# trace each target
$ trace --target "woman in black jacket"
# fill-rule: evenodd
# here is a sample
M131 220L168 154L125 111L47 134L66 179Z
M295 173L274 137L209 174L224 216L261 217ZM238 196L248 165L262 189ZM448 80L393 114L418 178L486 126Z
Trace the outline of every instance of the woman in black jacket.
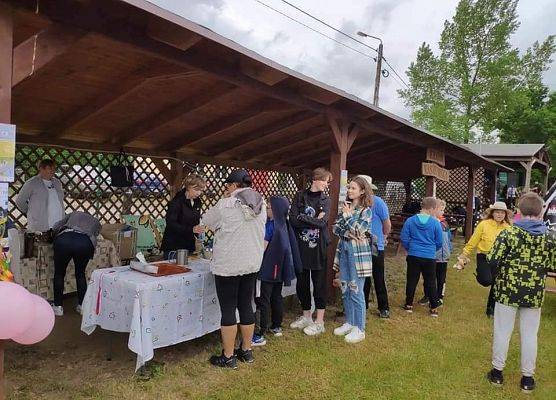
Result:
M201 202L199 197L206 188L206 182L204 178L195 174L190 174L185 180L185 188L179 191L169 203L166 218L166 226L162 242L161 248L164 253L164 258L167 259L170 252L180 249L187 249L190 253L195 251L195 238L194 234L198 234L204 232L203 228L199 226L201 211Z

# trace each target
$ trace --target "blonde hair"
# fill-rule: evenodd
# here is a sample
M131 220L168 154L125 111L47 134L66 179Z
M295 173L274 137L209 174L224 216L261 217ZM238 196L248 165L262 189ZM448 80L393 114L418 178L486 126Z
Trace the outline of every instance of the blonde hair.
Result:
M367 208L373 206L373 191L371 187L366 179L358 176L353 178L351 182L355 182L365 192L361 196L359 200L359 204L363 207Z
M312 172L312 180L315 181L325 181L332 180L333 176L331 172L324 168L320 167L315 169Z
M446 208L446 202L444 200L440 199L436 199L436 208Z
M206 179L202 176L197 174L192 173L187 176L184 181L184 186L186 190L192 187L195 187L201 190L205 189L207 185Z
M422 200L421 205L421 209L424 210L429 210L436 209L438 206L437 199L433 197L424 197Z

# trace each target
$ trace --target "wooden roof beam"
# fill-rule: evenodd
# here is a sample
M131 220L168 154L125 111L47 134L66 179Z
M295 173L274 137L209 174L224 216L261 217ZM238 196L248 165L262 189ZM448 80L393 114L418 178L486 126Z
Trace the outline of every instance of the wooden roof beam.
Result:
M195 33L194 32L186 31L177 25L156 16L150 15L149 18L146 31L148 36L161 42L177 48L183 51L187 50L200 42L203 38Z
M183 69L171 64L163 64L157 63L154 65L148 65L140 68L125 77L120 82L108 91L104 91L96 98L92 101L74 110L53 127L49 129L45 136L47 138L51 138L62 137L69 133L81 123L99 114L107 109L113 104L126 98L134 94L139 88L147 83L169 78L198 76L201 73L197 70L184 72Z
M237 154L239 152L243 149L247 149L246 153L242 153L242 156L249 158L249 149L256 149L259 143L266 143L273 136L281 132L289 130L310 120L316 119L314 120L322 119L322 116L316 115L309 111L304 111L286 118L278 124L274 123L260 129L255 130L242 136L242 138L238 140L230 147L230 143L227 143L226 147L217 147L214 151L209 153L209 155L216 155L225 156Z
M16 85L32 75L64 53L73 45L87 34L86 30L56 24L52 24L45 29L16 46L13 51L12 87Z
M158 146L157 149L169 149L174 148L178 149L189 145L193 145L202 140L219 135L220 133L240 125L250 120L255 119L261 114L267 112L272 112L272 104L266 102L248 111L222 117L214 121L191 132L180 135L180 137L174 138Z
M288 154L294 154L298 153L297 149L302 148L308 145L313 145L320 142L324 142L328 141L329 130L323 127L314 127L305 132L295 135L295 137L290 139L289 143L285 143L279 147L273 146L269 146L261 148L259 147L254 150L251 154L257 154L250 157L241 155L243 159L276 159L276 158L280 159Z
M188 114L196 111L209 104L221 96L231 94L242 91L229 85L219 83L207 89L202 90L201 92L193 96L189 96L184 100L175 105L142 120L130 127L113 135L109 141L114 144L125 145L140 137L156 130Z

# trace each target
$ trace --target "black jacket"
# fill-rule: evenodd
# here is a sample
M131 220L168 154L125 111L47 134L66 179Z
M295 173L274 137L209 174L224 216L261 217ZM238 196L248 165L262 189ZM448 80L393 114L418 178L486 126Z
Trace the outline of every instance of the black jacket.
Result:
M161 247L162 251L172 251L180 249L186 249L191 252L195 251L195 238L193 232L193 227L199 224L201 212L201 203L200 199L195 199L192 205L190 200L186 199L185 194L185 190L180 190L170 202L168 206L168 210L166 216L166 226Z

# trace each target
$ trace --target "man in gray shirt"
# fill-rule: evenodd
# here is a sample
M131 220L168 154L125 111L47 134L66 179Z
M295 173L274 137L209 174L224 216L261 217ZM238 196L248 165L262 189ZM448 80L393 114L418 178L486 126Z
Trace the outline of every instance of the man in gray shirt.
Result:
M56 165L53 159L44 159L38 164L39 170L38 175L25 182L18 195L15 201L16 205L27 216L27 230L35 232L45 232L52 228L56 222L60 221L65 216L64 207L64 195L61 183L54 175L56 171Z

